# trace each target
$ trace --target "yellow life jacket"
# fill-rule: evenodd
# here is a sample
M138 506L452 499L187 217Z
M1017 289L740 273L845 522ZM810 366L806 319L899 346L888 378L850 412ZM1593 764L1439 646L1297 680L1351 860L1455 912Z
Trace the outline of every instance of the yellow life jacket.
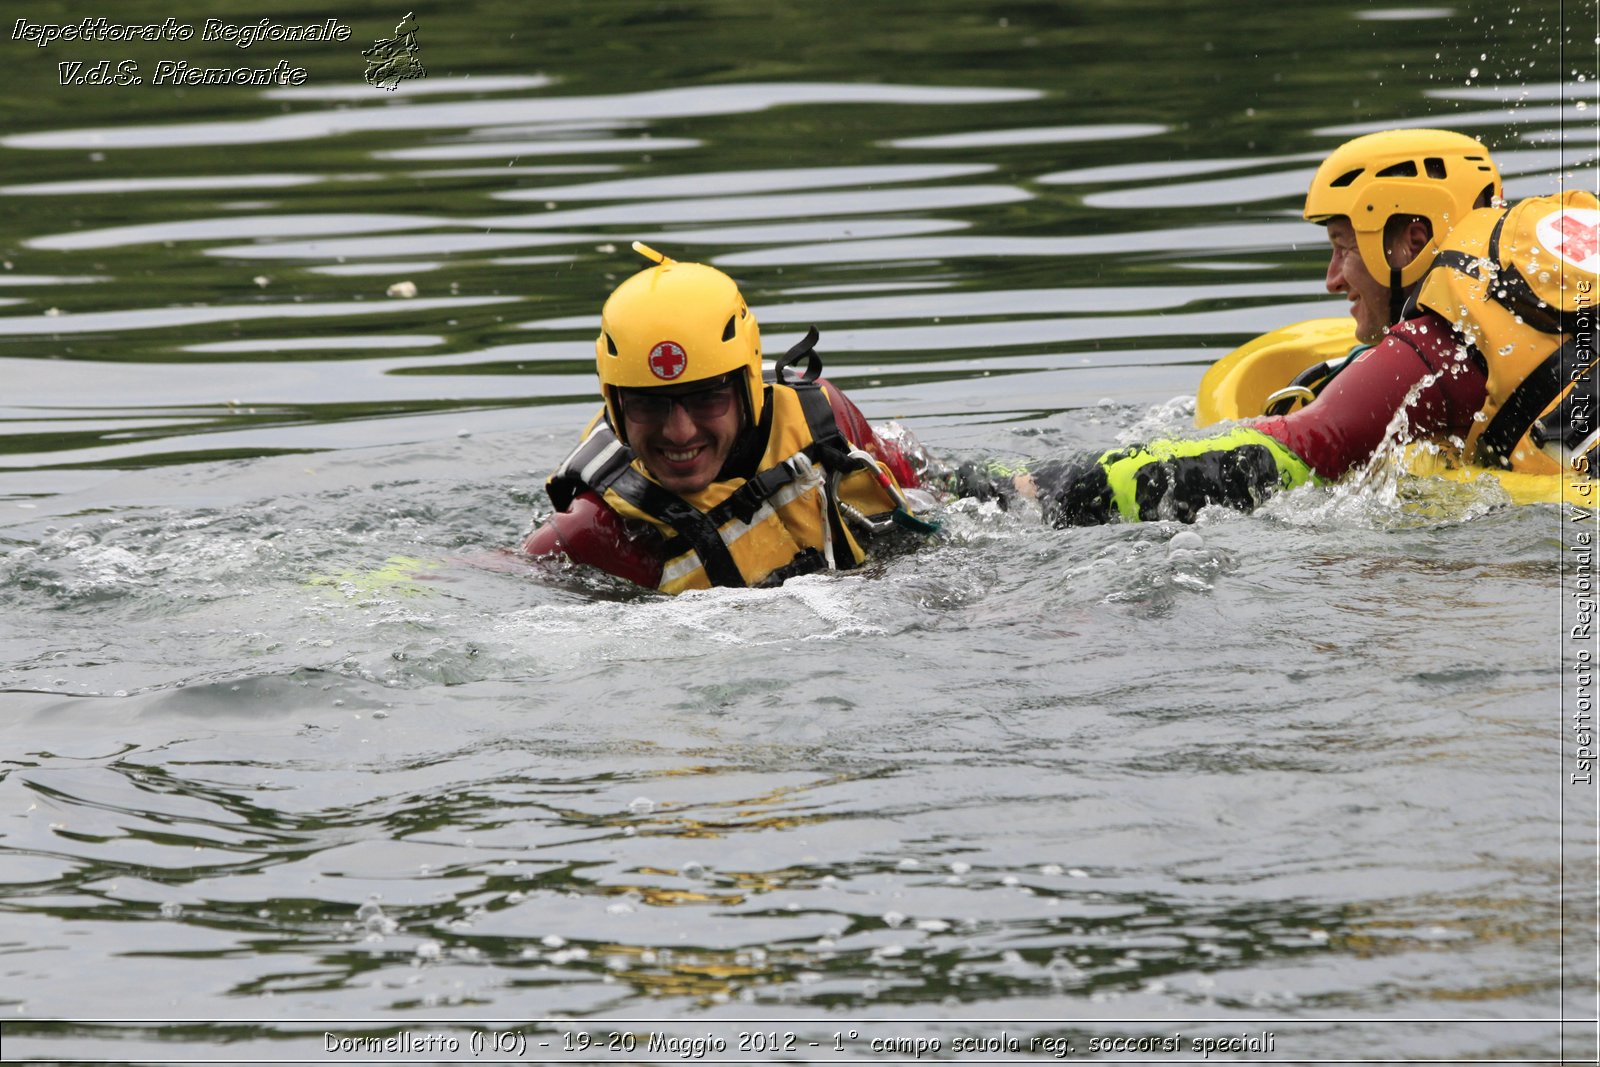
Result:
M1509 208L1484 208L1471 212L1453 228L1419 287L1415 303L1449 320L1462 340L1482 358L1487 368L1487 397L1465 445L1467 458L1480 465L1537 474L1559 473L1566 464L1549 454L1555 452L1593 477L1596 267L1600 264L1600 202L1585 190L1571 190L1561 195L1529 198Z
M766 437L755 475L718 480L692 496L680 496L659 485L602 416L593 421L583 441L551 477L546 489L559 510L585 488L600 494L620 516L651 526L662 535L664 564L658 589L673 594L690 589L775 585L800 573L856 567L867 555L849 522L870 528L885 528L902 504L897 485L888 469L848 442L839 429L823 387L805 381L767 384L761 423L754 431Z

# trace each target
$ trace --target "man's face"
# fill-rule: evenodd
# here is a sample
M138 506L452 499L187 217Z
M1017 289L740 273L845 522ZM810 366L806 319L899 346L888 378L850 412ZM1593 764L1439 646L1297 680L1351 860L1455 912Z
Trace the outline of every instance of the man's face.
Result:
M713 383L701 382L680 388L666 387L620 391L619 401L628 442L651 475L665 488L681 496L697 493L712 483L730 455L744 423L743 405L739 404L736 383L727 377Z
M1350 312L1355 321L1357 338L1362 342L1373 343L1381 339L1389 322L1390 291L1388 286L1373 277L1362 259L1358 249L1355 230L1347 218L1335 217L1327 223L1328 237L1333 248L1324 284L1331 293L1343 293L1350 302Z

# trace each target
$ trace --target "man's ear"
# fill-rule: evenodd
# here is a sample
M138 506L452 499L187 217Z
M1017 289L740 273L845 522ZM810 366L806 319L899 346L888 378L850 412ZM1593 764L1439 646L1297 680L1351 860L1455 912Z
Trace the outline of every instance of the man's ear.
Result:
M1402 269L1413 261L1427 246L1432 238L1431 226L1426 219L1413 218L1404 227L1387 251L1391 265L1398 269Z

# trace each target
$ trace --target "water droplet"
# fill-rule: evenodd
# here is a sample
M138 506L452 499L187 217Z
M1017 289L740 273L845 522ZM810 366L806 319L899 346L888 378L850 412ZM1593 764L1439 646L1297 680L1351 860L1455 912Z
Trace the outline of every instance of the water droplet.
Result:
M541 939L541 944L550 948L560 948L567 944L566 940L558 935L551 934Z
M884 913L882 920L888 927L895 928L901 926L906 920L906 916L896 911L892 910Z
M949 864L949 868L954 874L963 875L970 872L972 868L970 864L962 861L954 861Z
M415 958L420 961L428 961L441 959L443 952L442 947L435 941L423 941L415 948Z
M162 903L159 907L159 911L162 917L169 919L176 919L181 917L183 913L183 908L180 903L172 901Z
M655 806L654 802L648 798L643 797L639 797L630 802L627 809L632 813L638 815L647 815L653 813Z
M1196 551L1204 547L1204 541L1201 535L1191 530L1182 530L1175 534L1168 543L1169 551Z
M702 878L706 875L706 870L702 864L694 861L689 861L682 865L679 872L681 876L688 879L697 880Z

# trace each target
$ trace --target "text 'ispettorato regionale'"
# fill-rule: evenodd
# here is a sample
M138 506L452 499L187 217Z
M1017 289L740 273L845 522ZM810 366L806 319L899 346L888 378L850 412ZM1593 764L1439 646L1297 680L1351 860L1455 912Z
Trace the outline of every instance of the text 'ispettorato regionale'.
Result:
M154 23L118 23L103 17L86 17L73 23L44 23L18 18L12 27L10 39L31 43L40 48L67 42L101 43L222 42L245 50L263 42L346 42L352 37L351 27L332 17L315 23L284 23L265 18L243 24L210 17L198 25L169 17ZM154 85L301 85L308 71L281 61L270 67L205 67L180 59L157 60L148 83ZM137 85L146 83L136 60L108 58L66 61L58 64L59 82L64 85Z

